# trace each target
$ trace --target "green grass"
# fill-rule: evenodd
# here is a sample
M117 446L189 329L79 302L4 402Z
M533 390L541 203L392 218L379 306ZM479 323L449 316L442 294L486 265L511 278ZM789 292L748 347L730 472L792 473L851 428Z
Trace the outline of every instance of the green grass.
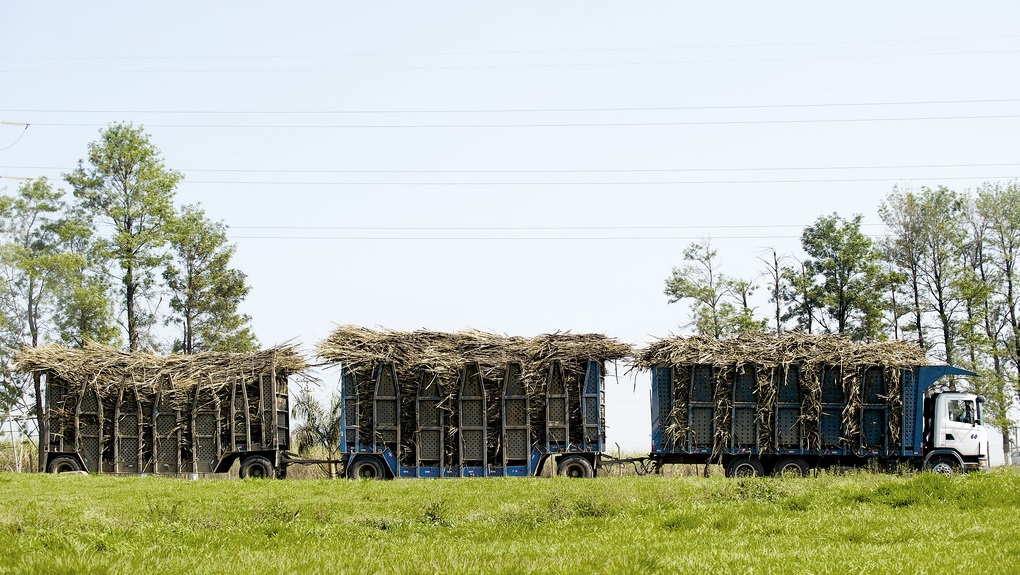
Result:
M241 481L0 474L0 573L675 573L1016 573L1020 559L1020 474L1004 470L949 478L925 474L909 477L862 474L801 479L749 479L653 477L618 477L589 480L541 479L478 479L369 481Z

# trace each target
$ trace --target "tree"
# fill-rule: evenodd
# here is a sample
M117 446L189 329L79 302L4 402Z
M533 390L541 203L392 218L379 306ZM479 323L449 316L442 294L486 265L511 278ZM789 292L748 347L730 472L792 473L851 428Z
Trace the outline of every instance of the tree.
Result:
M975 208L986 227L986 260L995 278L992 289L989 317L986 321L986 332L993 345L993 368L998 381L989 381L992 386L991 395L1002 395L1002 414L997 414L996 423L1003 431L1005 452L1009 454L1008 441L1008 430L1011 424L1004 412L1016 402L1020 381L1020 288L1017 284L1017 266L1020 262L1020 184L1014 181L1005 186L998 184L985 184L977 193ZM1007 361L1012 367L1012 376L1005 369Z
M740 333L764 331L767 320L756 320L747 300L756 288L751 282L728 277L718 272L717 253L708 239L688 245L684 252L684 260L693 263L680 267L674 267L671 276L667 278L664 292L669 298L669 303L675 303L685 299L692 300L693 324L699 334L719 338Z
M977 193L977 208L987 222L989 229L989 249L991 253L988 259L1001 276L996 291L1002 302L1006 327L1006 332L1002 340L1006 353L1016 372L1016 377L1020 380L1020 289L1017 266L1020 262L1020 184L1013 182L1004 187L998 184L987 184Z
M803 248L811 259L804 262L805 269L816 280L812 292L825 314L821 316L820 322L827 331L846 335L856 340L871 340L880 336L883 312L882 295L887 282L880 265L881 255L872 241L860 231L862 216L858 215L848 221L834 214L821 217L803 231L801 239Z
M162 275L171 294L170 307L173 313L166 321L181 328L181 337L174 343L174 351L191 354L201 351L254 351L257 347L257 341L249 326L250 316L238 313L238 306L250 291L243 273L228 266L236 248L228 243L224 224L207 220L203 210L196 206L186 205L168 226L168 236L172 257Z
M319 447L323 449L330 460L338 459L343 428L342 409L342 398L334 393L327 407L312 395L309 389L305 388L298 395L292 409L294 417L301 420L294 432L299 454L306 455L314 448ZM330 462L325 469L330 478L336 478L336 465Z
M923 321L924 309L922 305L921 278L921 264L925 248L923 237L924 226L920 209L916 197L911 193L904 193L894 187L892 192L881 204L879 208L880 216L892 235L887 241L886 257L899 272L908 289L908 297L911 304L909 312L913 319L910 330L916 334L919 346L922 350L927 351Z
M953 288L959 283L963 267L960 252L967 238L962 219L966 198L941 185L935 190L923 186L918 198L922 227L921 237L923 248L919 271L921 284L927 304L928 311L936 315L940 330L942 348L945 361L951 364L956 360L955 351L958 334L954 315L961 300Z
M83 347L89 341L107 345L120 345L120 332L116 322L114 304L110 297L112 289L105 260L98 249L94 230L86 214L79 210L75 210L62 220L58 231L63 249L70 256L56 293L57 300L53 320L60 341L70 346Z
M769 283L769 302L775 304L774 314L775 324L775 333L778 337L782 332L783 326L782 308L783 296L782 284L783 278L783 268L781 263L784 258L781 258L774 249L771 252L771 258L767 259L760 256L758 259L766 264Z
M4 320L0 360L7 402L18 401L25 415L35 415L39 437L45 437L45 421L41 377L37 374L27 378L11 369L12 354L23 345L38 346L41 341L48 312L52 305L53 294L68 258L59 249L57 216L64 207L63 193L54 189L44 177L22 184L15 196L0 196L0 234L3 240L0 246L0 271L4 278L5 289L0 294ZM40 467L44 447L40 441ZM7 403L8 411L15 404Z
M967 194L963 220L967 227L966 241L959 251L962 269L953 287L962 302L964 316L958 320L958 335L960 344L965 353L961 359L964 367L981 374L980 378L970 380L974 392L985 397L983 411L985 421L1000 429L1004 455L1009 458L1009 428L1008 409L1013 403L1012 385L1005 369L1004 350L1000 343L1005 326L1004 298L994 296L1002 278L989 260L989 222L983 212L977 208L977 202Z
M1000 309L993 297L998 277L987 257L988 225L982 213L976 209L976 205L968 194L965 204L963 219L966 225L964 243L958 247L959 271L952 288L960 300L963 310L962 316L957 322L958 338L964 350L968 368L976 371L980 369L985 358L991 358L993 369L1000 373L1002 361L994 344L1001 329Z
M900 318L910 313L912 308L903 304L903 288L907 281L906 276L898 270L897 266L892 261L889 243L885 242L883 252L885 259L883 263L883 271L886 282L885 288L887 297L884 302L888 311L889 325L892 339L900 340Z
M137 350L143 337L143 331L155 322L155 313L141 309L152 292L154 271L163 265L165 258L162 249L166 242L166 225L172 218L174 189L183 176L179 172L167 169L159 152L142 128L136 128L129 124L113 124L102 132L99 140L89 144L87 160L80 160L77 169L65 177L83 207L94 215L96 219L112 228L111 236L97 241L97 247L120 266L120 278L129 350Z
M780 295L783 301L789 302L786 312L782 313L781 320L785 322L795 319L796 329L809 333L813 333L816 312L820 306L818 299L818 291L814 284L814 279L803 261L798 267L783 266L781 273Z
M731 278L729 280L731 293L738 304L733 313L728 312L729 301L723 303L723 315L729 334L754 333L766 332L768 319L756 319L754 315L754 308L750 306L749 301L758 287L750 281L742 279Z

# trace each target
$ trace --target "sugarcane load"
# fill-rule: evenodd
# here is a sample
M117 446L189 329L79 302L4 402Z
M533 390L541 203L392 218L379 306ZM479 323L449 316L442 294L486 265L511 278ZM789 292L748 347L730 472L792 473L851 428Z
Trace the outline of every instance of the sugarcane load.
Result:
M188 475L225 472L238 462L240 477L284 477L289 464L328 464L350 479L536 476L546 467L568 477L595 477L605 465L632 463L640 470L661 471L665 464L720 464L730 476L807 473L824 467L902 466L948 473L987 467L989 452L980 396L935 386L942 377L970 377L977 374L948 365L930 365L917 346L899 341L857 343L841 336L788 333L777 337L757 334L721 340L702 336L663 338L640 350L602 334L555 333L523 338L473 330L457 332L400 331L340 325L318 346L318 356L339 369L339 455L323 460L302 459L291 452L288 379L309 367L292 345L258 352L159 356L92 345L79 349L50 346L23 349L16 361L21 371L40 374L45 382L48 424L44 436L46 470L54 472ZM611 365L634 368L651 372L651 453L622 461L606 454L605 377Z
M988 450L987 433L981 422L981 396L956 392L932 393L934 383L944 376L977 376L971 372L946 365L930 365L917 345L896 341L857 344L841 336L791 333L780 336L748 335L721 340L699 336L662 339L641 351L637 364L652 371L652 457L660 466L667 463L721 463L728 475L807 474L811 469L830 466L905 465L944 473L987 466Z
M405 477L528 476L539 474L547 461L555 459L558 474L590 478L596 473L605 444L604 381L606 362L631 357L632 347L600 334L551 334L528 338L504 336L480 331L449 333L426 331L404 332L340 325L319 347L319 356L340 364L343 405L343 459L349 478Z
M287 469L282 456L290 446L289 377L306 369L306 362L292 345L248 353L205 352L193 355L160 356L139 352L127 352L94 344L76 349L53 345L23 349L16 358L17 367L24 372L41 374L45 381L48 426L43 442L48 472L68 472L185 475L226 472L238 461L240 477L282 477Z

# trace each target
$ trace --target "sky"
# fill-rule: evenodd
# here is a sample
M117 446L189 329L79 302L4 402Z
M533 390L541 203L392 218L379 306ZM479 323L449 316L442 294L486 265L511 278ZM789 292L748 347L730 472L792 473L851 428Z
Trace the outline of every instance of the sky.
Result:
M558 331L603 333L636 345L686 331L690 306L667 303L663 283L689 243L710 237L724 273L760 283L755 302L762 317L769 315L762 257L800 257L799 233L822 214L863 215L865 232L878 238L885 232L876 210L893 187L947 186L960 190L1020 177L1016 132L1020 124L1020 4L1013 2L818 3L814 2L428 2L177 2L162 6L146 3L0 2L0 190L43 175L59 184L107 124L127 121L144 127L170 167L184 173L177 204L200 203L210 217L224 222L253 290L243 306L264 346L296 340L310 353L338 322L395 329L482 330L525 336ZM634 454L649 450L648 376L620 371L607 380L608 444ZM324 374L323 393L333 390L336 374Z

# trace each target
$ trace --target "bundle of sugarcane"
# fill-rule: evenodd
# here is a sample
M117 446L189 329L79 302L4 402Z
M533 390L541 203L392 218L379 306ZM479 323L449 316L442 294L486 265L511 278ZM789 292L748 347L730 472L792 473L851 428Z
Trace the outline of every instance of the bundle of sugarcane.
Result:
M151 398L160 390L171 390L175 398L186 398L197 386L219 393L236 383L257 380L260 374L275 370L277 376L284 377L307 369L307 363L297 351L295 346L282 346L250 353L206 352L193 355L174 355L162 356L141 352L129 352L95 344L88 344L82 348L71 348L55 345L22 348L14 359L17 370L27 373L45 373L49 379L62 383L66 394L77 396L87 387L93 387L103 401L111 399L128 389L138 394L139 398Z
M859 343L840 336L787 333L778 337L759 334L749 334L727 339L717 339L701 336L665 338L657 341L639 353L637 364L642 367L665 366L675 368L705 365L714 367L716 415L713 446L717 452L729 441L729 419L734 370L754 369L758 404L756 415L760 431L757 443L762 450L775 448L777 439L772 432L780 382L786 381L794 369L800 386L801 410L798 422L802 423L807 447L816 449L821 446L820 421L822 413L822 384L826 369L838 369L843 398L841 418L844 442L851 448L860 447L862 439L860 420L863 407L863 379L867 369L880 368L887 387L882 397L889 409L889 436L891 446L898 442L902 432L901 372L927 363L925 356L915 344L898 341ZM686 418L686 405L691 381L685 370L674 370L674 405L665 428L668 439L682 445L691 430Z
M588 361L595 361L604 366L605 362L632 356L632 347L600 334L555 333L529 338L495 334L476 330L448 333L421 330L417 331L375 330L357 326L340 325L318 347L318 354L328 361L340 363L349 374L354 376L361 404L358 416L359 427L364 430L372 429L370 398L374 397L375 376L380 366L392 366L400 389L402 417L401 459L409 460L414 456L414 400L423 381L434 379L441 390L440 404L448 430L445 452L448 461L457 457L458 410L459 388L469 366L476 366L487 402L485 417L489 428L489 457L495 457L500 451L498 428L500 419L499 403L508 366L518 364L521 368L521 379L531 403L531 422L534 430L544 427L546 383L551 368L557 360L562 367L573 398L579 396L578 380L582 381ZM580 419L580 402L575 400L572 404L572 419Z

